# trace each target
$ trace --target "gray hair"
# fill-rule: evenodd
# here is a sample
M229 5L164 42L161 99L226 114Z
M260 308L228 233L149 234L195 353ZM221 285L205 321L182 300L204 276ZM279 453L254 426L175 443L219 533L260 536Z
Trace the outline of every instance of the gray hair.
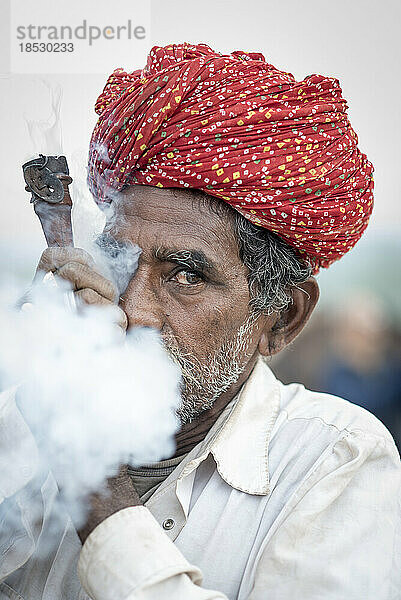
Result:
M240 258L248 270L248 281L251 298L250 303L251 308L257 313L264 312L268 314L282 311L292 303L292 288L297 287L312 275L312 267L305 259L301 258L295 249L274 233L252 223L224 202L197 190L193 191L198 202L207 205L216 215L229 217L233 225L234 234L238 245L238 252Z
M240 214L236 213L234 219L234 228L239 248L239 256L249 271L248 280L251 297L251 307L257 312L282 312L292 301L291 288L297 287L311 276L312 272L311 266L297 255L296 250L275 234L252 223Z

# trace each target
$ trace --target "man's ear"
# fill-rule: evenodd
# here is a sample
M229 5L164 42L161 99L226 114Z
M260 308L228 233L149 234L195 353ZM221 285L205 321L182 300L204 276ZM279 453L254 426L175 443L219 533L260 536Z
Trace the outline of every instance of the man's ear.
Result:
M265 328L259 340L258 349L261 355L268 356L276 354L296 338L307 322L319 298L319 287L315 277L310 277L303 283L292 289L292 304L273 320L267 318Z

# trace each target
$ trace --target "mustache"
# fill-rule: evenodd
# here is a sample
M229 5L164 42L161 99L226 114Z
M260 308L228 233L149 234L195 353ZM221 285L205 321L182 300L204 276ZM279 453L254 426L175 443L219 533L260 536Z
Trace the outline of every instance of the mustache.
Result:
M191 383L195 387L201 389L201 384L199 380L198 373L202 368L202 364L198 358L192 353L182 348L177 341L174 335L170 332L165 332L161 331L161 336L164 347L167 353L173 362L179 366L181 371L183 380L187 383Z
M164 330L160 332L163 344L168 354L175 364L180 367L184 383L191 386L193 390L202 391L205 385L204 376L206 371L211 377L222 374L214 372L217 370L234 371L238 371L238 366L236 364L240 355L246 351L248 343L248 336L253 329L257 327L258 313L251 312L235 333L235 335L228 336L220 347L209 353L202 361L192 352L181 346L172 331ZM231 359L234 364L228 366L227 362Z

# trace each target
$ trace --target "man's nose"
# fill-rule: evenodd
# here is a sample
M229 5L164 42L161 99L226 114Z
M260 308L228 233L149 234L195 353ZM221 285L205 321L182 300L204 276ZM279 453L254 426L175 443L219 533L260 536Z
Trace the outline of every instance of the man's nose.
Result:
M143 273L139 269L120 298L119 305L127 315L128 319L128 327L138 326L155 328L161 332L163 325L163 321L162 312L159 299L150 277Z

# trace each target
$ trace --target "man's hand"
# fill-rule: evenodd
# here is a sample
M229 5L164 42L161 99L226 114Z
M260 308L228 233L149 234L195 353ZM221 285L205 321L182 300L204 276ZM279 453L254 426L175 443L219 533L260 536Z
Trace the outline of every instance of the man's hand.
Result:
M127 326L127 317L123 310L117 306L118 299L116 289L113 283L96 271L94 261L90 255L83 249L67 247L52 247L46 249L42 254L36 273L36 277L42 272L52 272L56 277L60 277L70 282L74 291L75 296L79 302L91 305L114 305L116 312L116 320L118 324L122 329L126 330Z
M88 536L103 520L122 509L134 506L141 505L140 498L134 487L127 470L127 466L121 466L117 475L107 480L107 488L103 494L92 494L89 499L91 506L85 525L77 532L83 544Z

